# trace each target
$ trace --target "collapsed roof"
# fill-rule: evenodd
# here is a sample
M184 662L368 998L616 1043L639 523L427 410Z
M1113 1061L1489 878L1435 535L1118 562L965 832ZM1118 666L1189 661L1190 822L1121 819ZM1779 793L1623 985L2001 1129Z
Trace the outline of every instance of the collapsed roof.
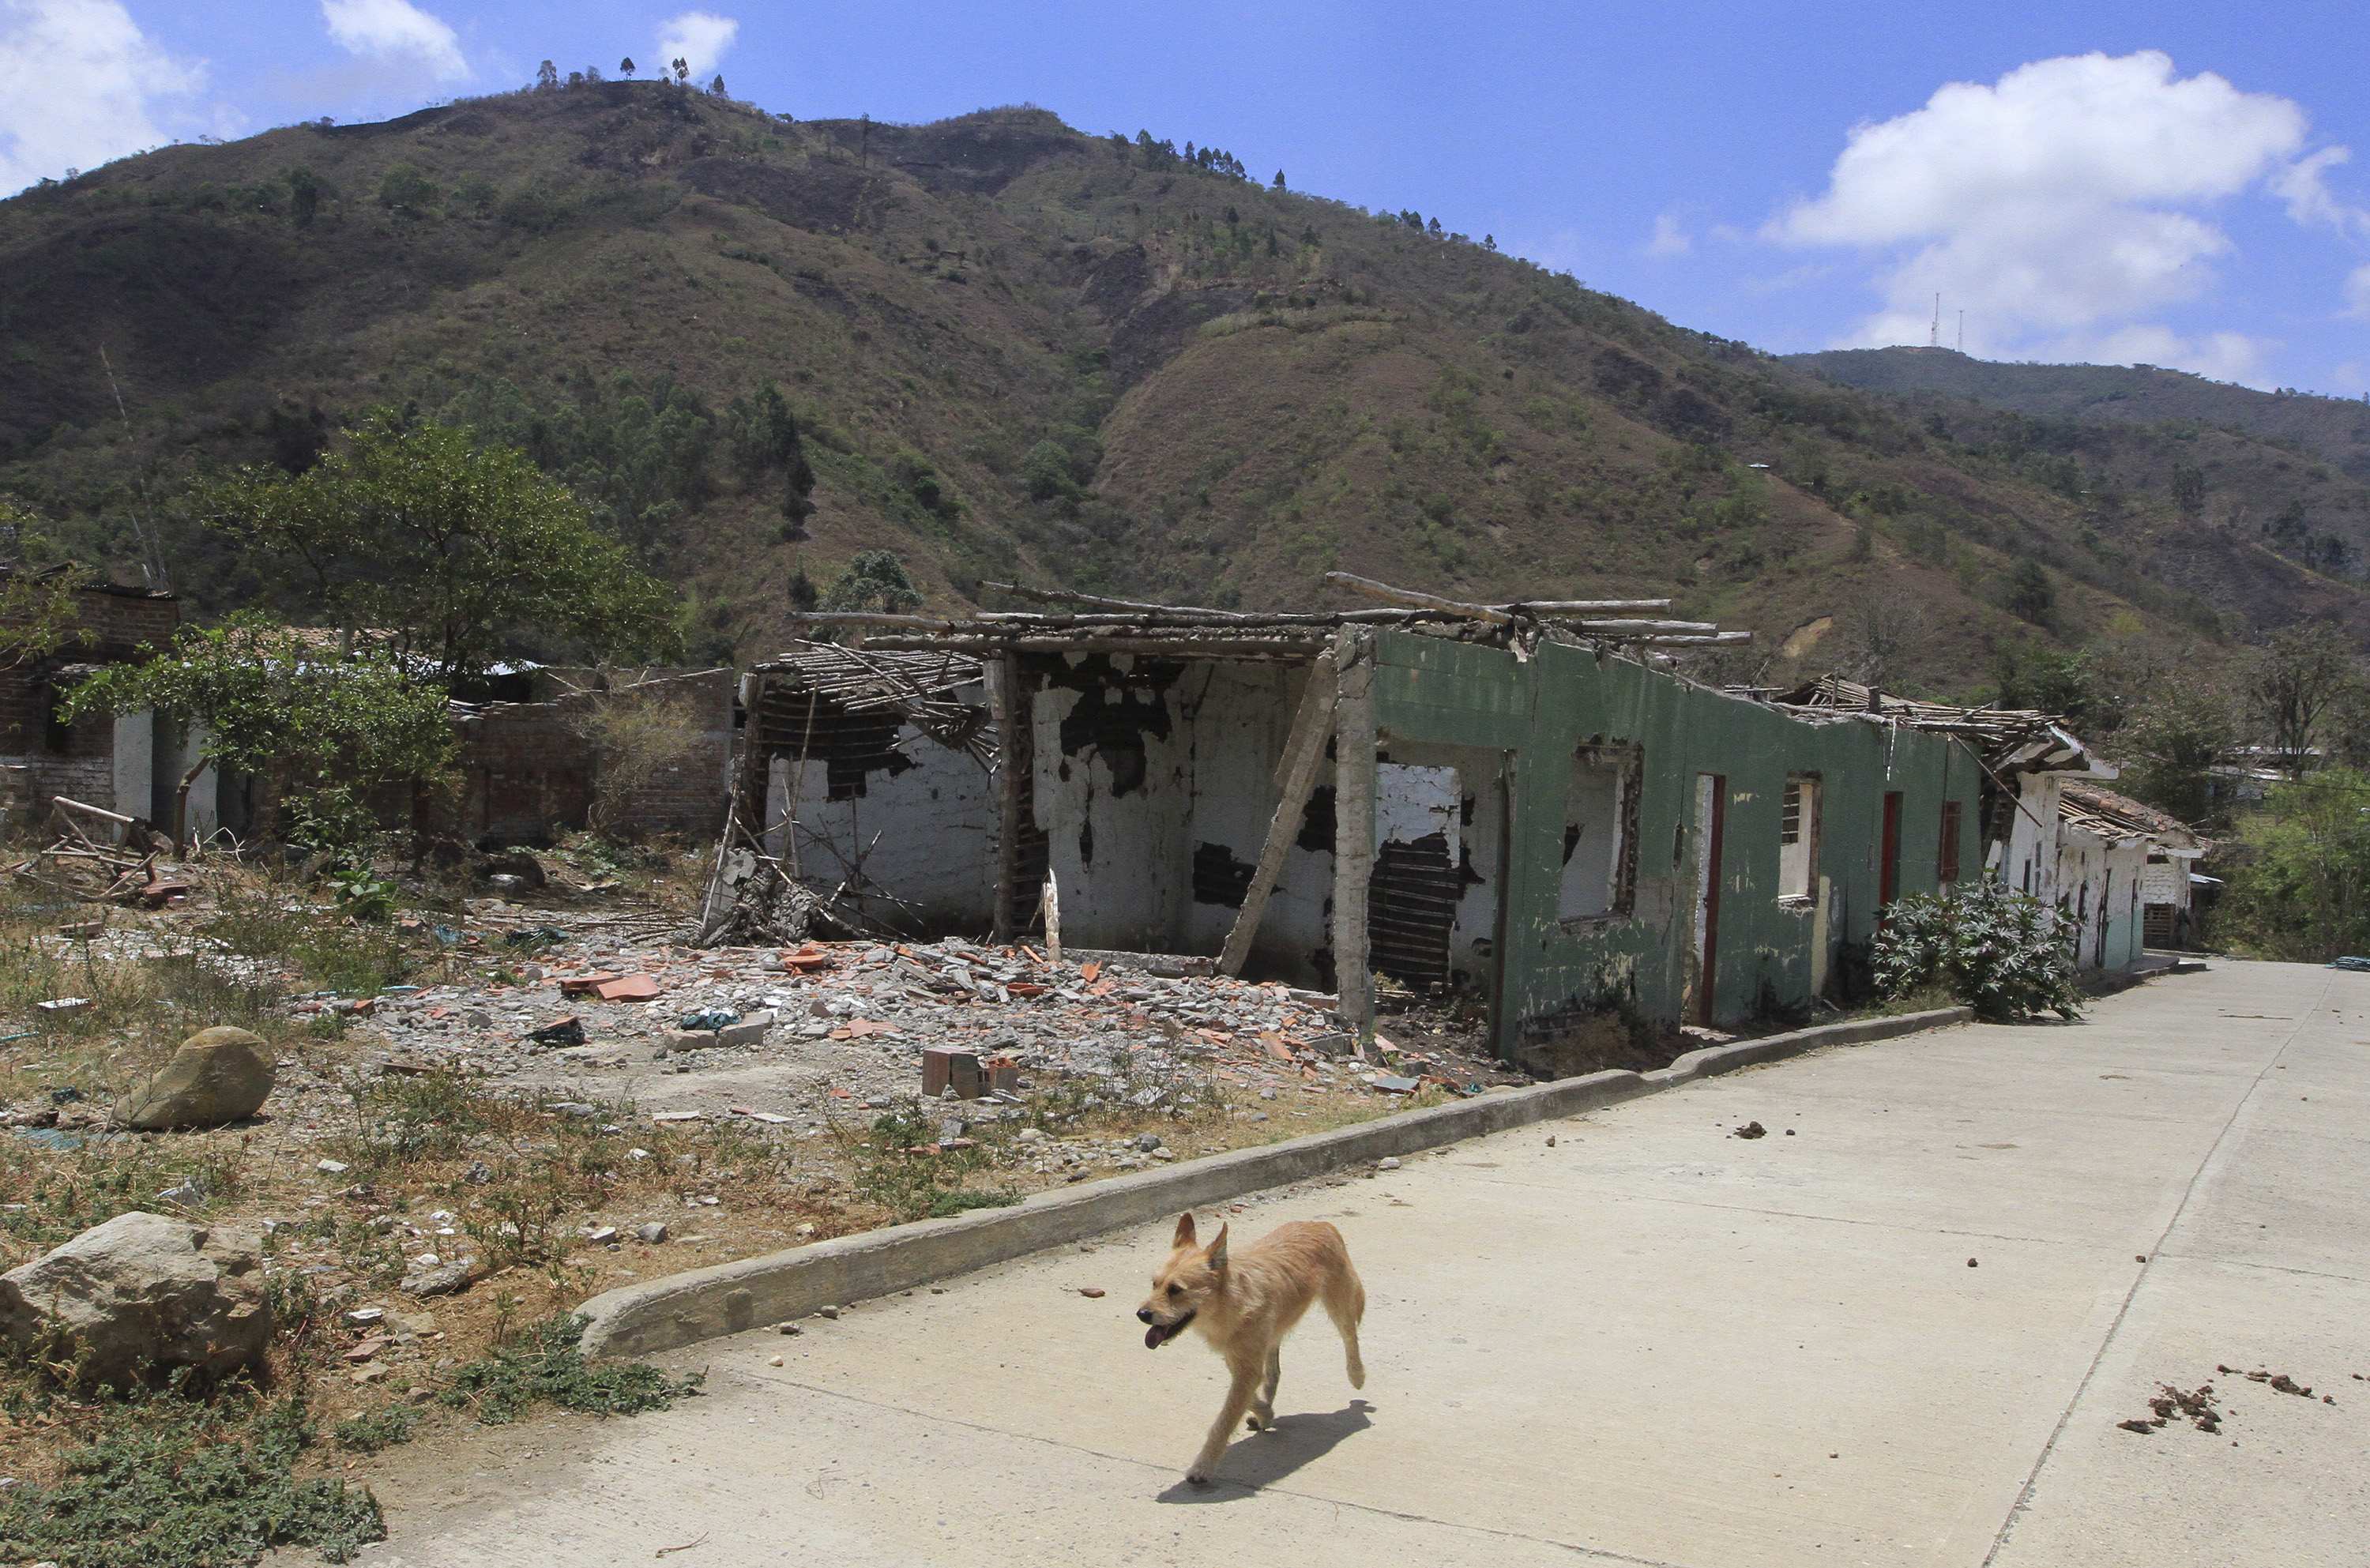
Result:
M959 618L876 612L806 612L793 617L794 624L854 633L866 652L961 653L984 657L1022 652L1088 652L1296 663L1315 658L1345 625L1379 626L1524 650L1542 638L1640 648L1727 644L1748 640L1750 632L1723 630L1711 623L1656 618L1647 613L1669 608L1668 598L1535 601L1483 604L1441 598L1339 571L1327 573L1326 582L1386 607L1318 611L1246 611L1149 603L992 582L981 586L1019 601L1063 609L981 611Z

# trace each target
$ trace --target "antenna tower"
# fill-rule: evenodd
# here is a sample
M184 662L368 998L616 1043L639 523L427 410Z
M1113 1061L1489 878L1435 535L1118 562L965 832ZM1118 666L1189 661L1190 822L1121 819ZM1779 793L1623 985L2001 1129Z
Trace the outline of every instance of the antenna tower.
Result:
M1929 348L1939 348L1939 291L1935 296L1934 317L1929 331Z

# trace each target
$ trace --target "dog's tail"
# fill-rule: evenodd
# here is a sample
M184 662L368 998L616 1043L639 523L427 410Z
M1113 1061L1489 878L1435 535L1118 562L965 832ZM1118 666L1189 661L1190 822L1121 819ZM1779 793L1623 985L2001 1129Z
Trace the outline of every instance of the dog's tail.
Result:
M1344 1343L1347 1376L1353 1389L1363 1389L1365 1375L1359 1343L1359 1329L1366 1304L1362 1279L1347 1257L1346 1249L1341 1252L1339 1269L1328 1279L1323 1295L1323 1304Z

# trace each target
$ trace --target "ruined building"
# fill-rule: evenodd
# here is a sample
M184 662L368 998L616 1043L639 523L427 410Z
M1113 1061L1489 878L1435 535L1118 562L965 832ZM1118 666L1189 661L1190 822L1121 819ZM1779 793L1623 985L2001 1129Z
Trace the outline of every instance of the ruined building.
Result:
M750 673L735 813L765 855L877 924L1038 937L1050 923L1069 946L1179 954L1340 993L1345 1015L1370 1021L1369 971L1420 987L1459 986L1484 998L1502 1053L1575 1013L1624 1005L1658 1019L1717 1023L1802 1010L1821 995L1856 993L1881 905L1984 871L1986 778L1982 751L2045 725L2045 716L1911 712L1711 689L1659 667L1654 649L1737 635L1636 616L1661 601L1489 607L1398 594L1405 608L1291 615L1191 610L1059 596L1089 606L1063 613L989 612L958 621L877 615L815 618L862 638L860 650L809 645Z

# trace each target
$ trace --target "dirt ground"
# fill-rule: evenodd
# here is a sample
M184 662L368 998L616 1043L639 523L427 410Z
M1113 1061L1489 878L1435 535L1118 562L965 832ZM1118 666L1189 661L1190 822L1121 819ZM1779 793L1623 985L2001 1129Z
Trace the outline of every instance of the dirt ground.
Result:
M189 873L198 891L179 908L103 913L17 891L0 899L0 1270L16 1266L115 1214L139 1208L253 1229L282 1296L275 1369L333 1422L430 1401L453 1372L518 1330L616 1285L923 1216L1016 1201L1028 1192L1306 1133L1524 1080L1480 1053L1471 1013L1391 997L1375 1055L1358 1058L1326 997L1276 985L1156 974L1120 960L1054 963L1032 948L861 941L701 951L680 945L682 890L656 884L587 893L557 873L544 892L489 897L408 890L393 908L359 911L263 870L216 861ZM111 1129L107 1110L190 1032L221 1022L255 1030L278 1055L277 1082L261 1113L229 1126L155 1135ZM60 1451L104 1412L51 1399L0 1413L0 1477L46 1482ZM1001 1072L979 1098L921 1094L925 1049L952 1045ZM371 1458L328 1451L331 1467L366 1472ZM589 991L605 975L627 982L621 1000Z

